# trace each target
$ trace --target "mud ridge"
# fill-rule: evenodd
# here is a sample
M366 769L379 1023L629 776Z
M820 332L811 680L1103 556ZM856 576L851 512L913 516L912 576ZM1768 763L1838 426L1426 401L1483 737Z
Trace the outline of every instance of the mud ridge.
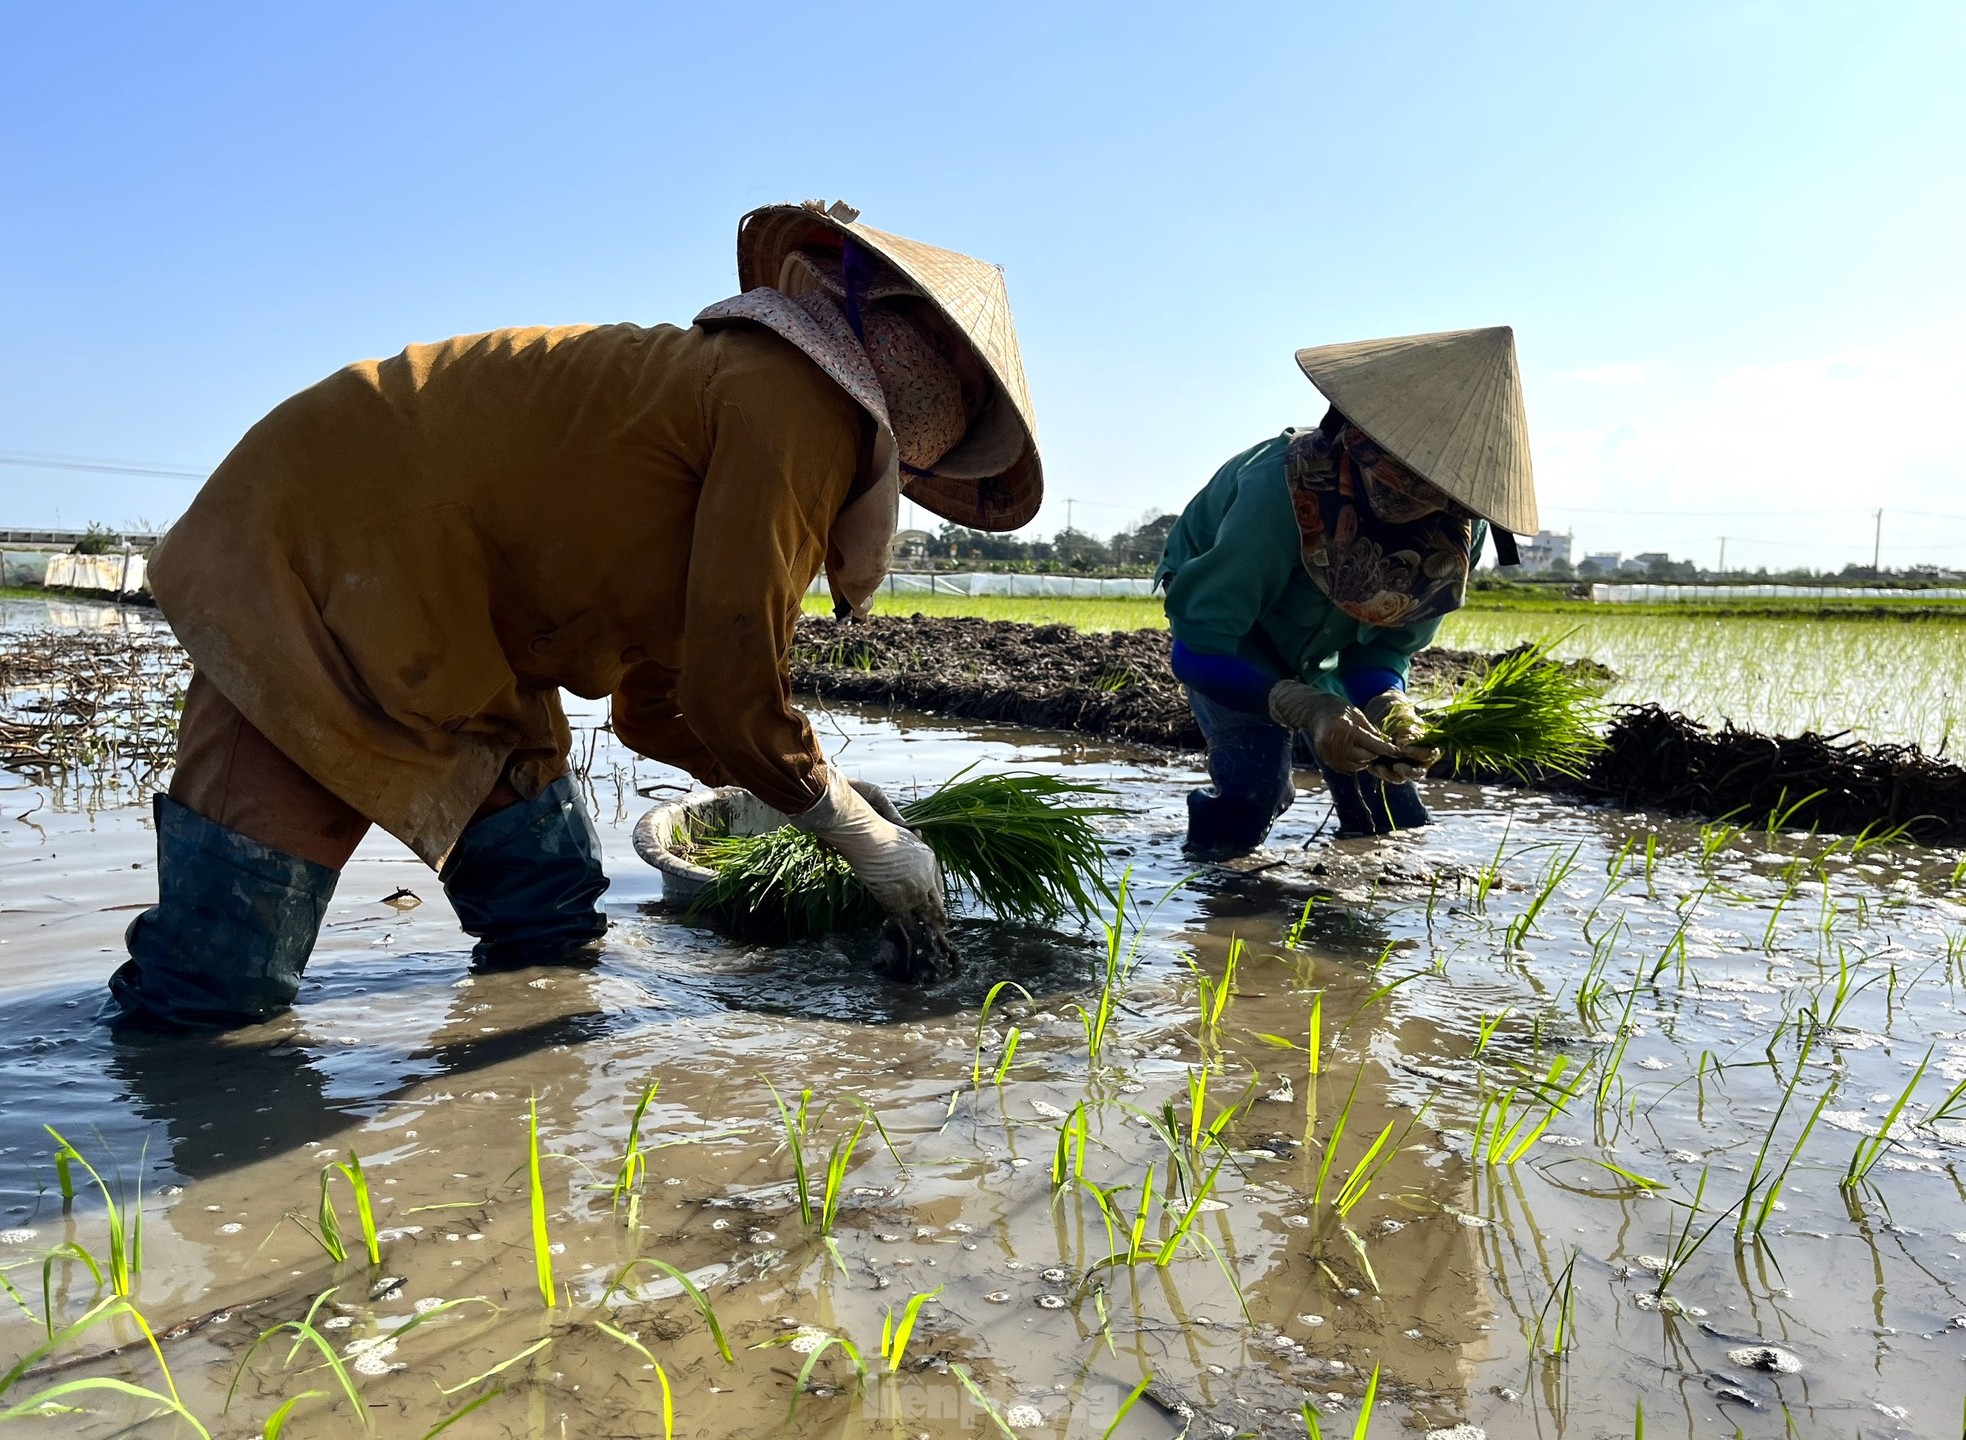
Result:
M790 667L794 690L817 697L1039 729L1064 729L1118 741L1176 750L1198 751L1204 742L1172 669L1167 631L1082 632L1067 626L917 615L844 622L808 617L800 622ZM1604 751L1583 778L1533 777L1531 786L1620 806L1755 823L1794 806L1790 824L1843 833L1901 825L1927 844L1966 839L1966 769L1910 745L1870 744L1838 736L1775 737L1726 725L1716 729L1652 705L1619 707ZM1486 666L1493 658L1469 651L1428 650L1415 657L1411 679L1416 690L1445 689ZM1515 783L1500 775L1466 774L1454 778L1491 783ZM1575 664L1612 679L1604 668L1584 660Z

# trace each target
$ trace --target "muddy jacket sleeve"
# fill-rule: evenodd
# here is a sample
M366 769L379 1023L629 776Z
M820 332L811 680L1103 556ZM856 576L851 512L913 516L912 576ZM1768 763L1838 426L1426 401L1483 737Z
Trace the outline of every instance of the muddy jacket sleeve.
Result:
M1237 478L1237 488L1216 529L1212 545L1181 564L1168 580L1166 606L1172 631L1188 649L1204 654L1235 654L1261 618L1284 593L1301 564L1298 531L1284 479L1281 445L1267 444L1249 453Z
M684 770L706 786L716 787L732 783L729 776L683 718L677 695L678 671L647 660L628 669L611 700L612 725L618 738L636 753Z
M693 773L726 777L787 814L803 813L825 793L824 759L808 722L791 706L788 662L793 632L806 587L818 572L832 521L848 492L858 462L860 425L854 402L829 381L787 387L769 373L720 373L705 391L705 425L712 446L693 525L680 664L673 693L680 722L702 745L703 755L689 752Z

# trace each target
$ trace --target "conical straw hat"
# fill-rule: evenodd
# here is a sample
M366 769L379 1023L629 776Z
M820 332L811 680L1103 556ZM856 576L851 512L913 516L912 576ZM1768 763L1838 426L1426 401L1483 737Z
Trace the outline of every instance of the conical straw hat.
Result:
M1511 533L1532 534L1539 528L1527 427L1512 329L1501 326L1305 348L1295 354L1301 370L1334 407L1403 463L1475 513Z
M931 474L906 478L908 497L962 526L991 531L1012 531L1032 519L1042 502L1043 482L1032 407L1002 274L994 265L960 253L920 243L857 223L858 212L838 203L828 211L810 202L762 207L741 218L737 240L740 288L778 287L786 258L803 247L834 249L849 235L905 275L966 341L997 383L985 410L961 441L936 463Z

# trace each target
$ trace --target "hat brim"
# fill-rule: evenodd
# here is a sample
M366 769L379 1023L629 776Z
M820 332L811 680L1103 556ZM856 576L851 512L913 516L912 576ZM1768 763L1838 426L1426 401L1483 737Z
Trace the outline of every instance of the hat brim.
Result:
M982 262L892 236L804 205L772 205L753 210L740 219L737 240L739 283L743 290L777 285L786 257L803 248L839 248L848 237L876 252L884 261L907 277L994 381L992 395L963 438L926 474L910 474L903 483L909 498L958 525L990 532L1019 529L1036 515L1043 498L1042 464L1014 334L998 335L996 347L979 343L970 323L952 309L944 292L950 279L936 270L934 258L943 255L975 267Z

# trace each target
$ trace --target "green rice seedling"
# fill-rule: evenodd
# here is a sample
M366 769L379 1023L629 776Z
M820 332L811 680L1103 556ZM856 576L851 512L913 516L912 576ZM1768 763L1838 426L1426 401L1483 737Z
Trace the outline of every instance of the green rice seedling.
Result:
M802 1090L797 1110L788 1105L767 1081L767 1087L780 1112L785 1143L793 1158L795 1194L803 1224L823 1242L841 1273L847 1273L843 1258L832 1232L845 1191L844 1182L858 1146L870 1121L878 1125L878 1119L865 1106L853 1128L835 1141L827 1155L823 1174L816 1174L812 1162L810 1122L817 1118L811 1108L812 1090Z
M1787 788L1783 787L1776 804L1769 812L1766 822L1766 833L1769 838L1775 837L1779 832L1788 828L1798 812L1828 792L1821 789L1814 791L1791 804L1787 804Z
M1379 1174L1392 1160L1427 1108L1424 1103L1410 1120L1400 1139L1388 1147L1394 1123L1389 1120L1332 1192L1331 1209L1341 1226L1351 1211L1364 1197ZM1340 1146L1349 1124L1363 1074L1362 1062L1346 1099L1334 1121L1330 1136L1324 1144L1311 1201L1314 1211L1322 1206L1331 1180Z
M549 1348L554 1342L555 1336L547 1335L493 1365L489 1369L453 1386L439 1388L439 1393L446 1397L474 1388L486 1380L504 1372L525 1360Z
M1957 1121L1966 1117L1966 1079L1962 1079L1943 1099L1929 1109L1919 1122L1919 1126L1929 1126L1948 1121Z
M1104 847L1096 821L1113 812L1110 806L1077 802L1107 791L1038 774L1010 773L955 779L899 808L903 819L935 853L952 896L965 891L999 918L1033 924L1052 922L1067 914L1092 915L1106 889L1103 879ZM688 914L715 919L735 934L782 941L877 925L884 913L840 855L806 832L788 827L758 836L709 836L696 841L690 856L719 877L693 901Z
M538 1129L537 1096L529 1096L527 1166L529 1193L530 1225L537 1282L545 1308L551 1310L557 1307L547 1217L546 1202L541 1170Z
M1785 888L1772 907L1762 938L1762 948L1764 953L1772 955L1775 951L1777 943L1777 930L1781 916L1796 894L1802 881L1797 866L1791 866L1787 875Z
M351 1147L348 1162L337 1162L334 1167L348 1182L354 1197L365 1250L371 1266L378 1266L381 1262L379 1238L375 1224L371 1192L359 1157Z
M1581 844L1572 849L1567 857L1559 853L1553 855L1542 883L1526 908L1507 928L1505 942L1509 949L1519 949L1538 917L1562 884L1577 867L1581 850Z
M279 1335L290 1333L295 1336L286 1361L290 1364L294 1354L304 1345L312 1346L319 1354L341 1389L364 1429L372 1428L372 1421L350 1374L333 1344L315 1323L315 1318L337 1289L331 1287L317 1296L302 1319L280 1322L260 1332L240 1360L227 1393L224 1409L228 1412L251 1360L261 1347Z
M645 1152L641 1143L641 1128L646 1112L658 1093L660 1081L656 1080L645 1085L632 1115L624 1152L611 1193L612 1206L618 1214L625 1200L627 1207L627 1225L631 1231L637 1230L642 1188L647 1172Z
M1513 1108L1520 1091L1514 1086L1489 1097L1480 1113L1475 1129L1477 1158L1484 1164L1513 1166L1544 1133L1557 1115L1565 1112L1584 1082L1589 1070L1580 1067L1576 1078L1566 1087L1562 1081L1571 1064L1567 1055L1554 1058L1546 1075L1525 1088L1530 1092L1519 1111ZM1529 1125L1539 1099L1546 1107L1540 1121Z
M311 1227L298 1216L289 1212L286 1217L318 1243L335 1265L345 1264L348 1254L332 1198L331 1183L334 1167L331 1163L320 1171L315 1225Z
M917 1323L921 1308L928 1301L941 1293L943 1287L938 1285L933 1291L917 1292L910 1297L898 1320L891 1307L884 1317L880 1354L890 1374L898 1372L904 1360L908 1342Z
M1574 1347L1575 1285L1575 1270L1581 1251L1573 1247L1568 1261L1556 1280L1528 1338L1531 1353L1541 1350L1551 1358L1561 1357ZM1556 1312L1554 1326L1550 1326L1550 1310L1554 1305Z
M1482 674L1467 680L1445 705L1426 714L1427 741L1440 747L1454 770L1499 772L1522 778L1539 773L1580 776L1605 743L1600 732L1606 715L1596 685L1549 658L1547 645L1536 645L1499 657Z
M1318 897L1312 894L1306 898L1299 916L1286 931L1283 940L1285 947L1293 949L1301 948L1306 933L1308 929L1313 909Z
M1710 1224L1696 1235L1695 1226L1704 1212L1702 1203L1709 1176L1707 1168L1703 1168L1691 1202L1683 1206L1685 1213L1683 1224L1675 1223L1669 1230L1667 1251L1653 1294L1663 1298L1672 1281L1693 1258L1718 1227L1746 1201L1746 1197L1718 1213Z
M1055 1146L1051 1175L1053 1192L1061 1191L1069 1184L1084 1183L1085 1157L1088 1141L1088 1124L1085 1103L1080 1101L1060 1124L1058 1139Z
M1505 853L1513 821L1512 815L1507 818L1494 855L1488 863L1477 868L1474 873L1473 909L1478 913L1485 913L1488 895L1502 881L1505 865Z
M1253 1098L1260 1076L1253 1076L1239 1099L1222 1109L1211 1122L1206 1119L1209 1084L1209 1070L1190 1068L1187 1081L1189 1112L1185 1123L1179 1118L1173 1099L1164 1102L1158 1115L1141 1114L1162 1141L1170 1155L1171 1170L1183 1194L1191 1194L1202 1178L1201 1168L1211 1147L1228 1153L1221 1134Z
M1853 1153L1840 1186L1847 1191L1862 1183L1893 1142L1891 1132L1910 1101L1913 1093L1931 1061L1933 1050L1929 1049L1881 1124L1876 1135L1861 1138Z
M70 1165L79 1165L96 1187L104 1202L108 1227L108 1274L113 1295L127 1299L131 1295L135 1276L142 1268L143 1223L140 1163L133 1196L127 1206L118 1203L101 1175L74 1146L51 1125L44 1125L44 1129L56 1141L55 1164L65 1208L72 1203L74 1189Z
M1489 1046L1498 1027L1512 1012L1512 1007L1506 1007L1499 1011L1483 1017L1480 1023L1476 1041L1471 1054L1471 1059L1479 1060Z
M1153 1371L1149 1370L1137 1383L1117 1408L1112 1419L1102 1433L1101 1440L1110 1440L1123 1422L1130 1411L1152 1383L1155 1377Z
M155 1334L145 1317L126 1297L111 1295L99 1299L83 1314L57 1331L51 1324L46 1339L21 1355L0 1378L0 1421L60 1414L69 1408L63 1403L68 1397L98 1391L117 1393L154 1404L188 1424L196 1434L210 1440L209 1431L184 1405ZM124 1380L99 1377L59 1383L18 1401L8 1399L18 1384L39 1368L49 1356L99 1326L126 1317L135 1325L156 1363L165 1388L162 1393Z
M1235 992L1237 971L1245 949L1243 941L1238 937L1232 937L1225 958L1223 972L1219 980L1212 977L1192 956L1184 954L1183 958L1195 979L1198 991L1198 1042L1204 1054L1219 1053L1222 1021Z
M1361 1408L1352 1433L1352 1440L1367 1440L1380 1377L1380 1367L1376 1363L1361 1401ZM1319 1413L1311 1402L1305 1400L1301 1413L1306 1428L1307 1440L1325 1440L1320 1426Z
M597 1320L593 1324L602 1332L643 1356L648 1366L655 1374L660 1385L663 1440L674 1440L674 1424L673 1392L666 1370L649 1349L635 1336L605 1322Z
M505 1393L505 1387L501 1386L479 1395L425 1431L419 1440L431 1440L478 1409Z
M1149 919L1187 882L1185 878L1170 886L1135 928L1130 944L1126 942L1127 916L1131 869L1122 874L1113 892L1114 919L1100 922L1106 943L1099 979L1099 994L1091 1008L1077 1001L1067 1008L1077 1011L1085 1037L1088 1067L1098 1069L1103 1062L1104 1050L1119 1003L1140 961L1140 951Z
M964 1367L951 1364L948 1372L955 1376L966 1392L997 1428L998 1432L1008 1440L1021 1440L1017 1433Z
M650 1256L639 1256L630 1260L611 1280L603 1294L603 1302L624 1288L637 1269L646 1267L675 1282L689 1298L708 1328L718 1351L726 1364L734 1364L734 1358L723 1328L713 1305L705 1293L686 1273L665 1261Z
M988 991L977 1020L974 1038L972 1066L972 1089L980 1088L982 1073L982 1054L986 1030L990 1014L1000 994L1007 989L1016 991L1027 1004L1036 1004L1030 992L1015 981L999 981ZM1014 1025L1006 1033L1000 1058L992 1082L1000 1086L1007 1075L1022 1034Z

